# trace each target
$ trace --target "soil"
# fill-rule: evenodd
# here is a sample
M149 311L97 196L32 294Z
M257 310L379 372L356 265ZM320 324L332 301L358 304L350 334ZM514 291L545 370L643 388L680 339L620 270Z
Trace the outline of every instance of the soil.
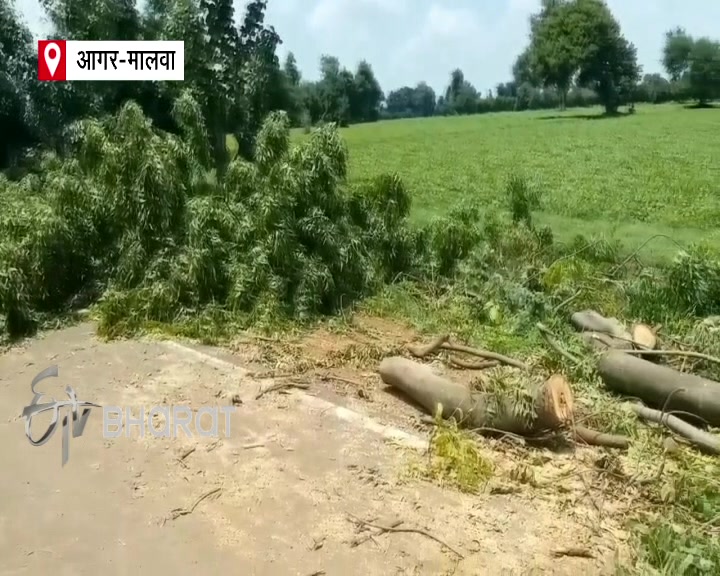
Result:
M386 391L375 371L379 358L421 338L409 328L380 319L359 317L348 330L330 331L326 326L289 342L239 341L224 349L158 340L102 342L95 337L93 325L84 324L45 334L0 355L0 574L230 574L310 576L443 575L611 574L625 535L613 517L613 504L594 498L572 472L591 463L599 453L584 449L562 454L538 450L524 474L518 474L513 445L489 440L485 446L500 469L516 480L512 489L491 488L478 495L463 494L410 473L424 462L429 432L415 408ZM151 406L231 407L229 436L221 424L217 438L178 435L174 438L141 437L136 426L127 437L103 438L103 409L93 407L82 436L69 438L69 462L61 466L62 429L43 446L33 446L26 436L22 410L32 401L31 381L37 373L52 364L59 366L59 377L42 381L37 388L59 400L66 400L65 386L73 387L80 401L149 410ZM304 383L309 389L274 391L256 399L258 390L279 381ZM50 422L49 412L33 418L32 435L38 439ZM421 531L381 533L361 528L362 522ZM589 549L594 558L555 557L554 550Z

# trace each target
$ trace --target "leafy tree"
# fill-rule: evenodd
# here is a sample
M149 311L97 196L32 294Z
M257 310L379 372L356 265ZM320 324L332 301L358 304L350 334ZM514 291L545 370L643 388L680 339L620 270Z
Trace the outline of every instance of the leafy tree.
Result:
M531 37L529 50L518 65L518 73L524 81L530 79L543 86L557 88L561 95L560 108L565 109L566 97L579 66L581 51L575 32L575 4L559 0L543 2L542 10L531 18Z
M427 117L434 115L436 104L436 95L433 89L424 82L420 82L414 89L411 98L412 104L412 108L418 116Z
M713 41L708 38L700 38L695 41L690 55L691 63L689 75L689 80L692 96L702 104L720 96L720 43Z
M690 64L690 55L693 49L694 42L691 36L686 33L684 29L679 27L666 33L666 40L663 49L663 65L667 73L673 81L677 81L688 71Z
M286 57L284 65L284 73L288 80L290 86L296 87L300 85L301 78L301 74L297 66L297 62L293 53L289 52Z
M720 43L707 38L694 39L681 28L677 28L666 33L666 40L663 51L663 64L668 74L673 80L687 85L687 95L703 104L712 99L720 96Z
M671 82L660 74L655 73L653 74L646 74L637 88L636 96L636 100L651 103L662 103L670 100L672 96L672 86Z
M618 23L603 0L577 0L571 6L575 13L578 53L580 53L578 83L593 89L608 113L615 113L621 103L631 97L640 78L641 70L637 63L636 47L623 37Z
M635 47L622 36L619 25L603 0L549 0L544 2L539 13L531 17L531 39L529 48L521 54L513 69L514 77L518 80L556 88L560 95L560 108L565 108L567 96L575 80L582 86L591 87L598 95L607 112L616 112L619 103L632 95L640 74Z
M27 104L34 74L34 49L30 32L20 20L12 5L4 1L0 1L0 136L0 169L18 161L17 154L21 149L34 143L36 136L32 127L33 121L31 117L32 111Z
M533 55L529 46L520 54L513 65L512 72L513 80L518 86L524 83L532 85L538 84L537 78L534 75L533 64L532 59Z
M363 60L358 65L354 78L354 92L353 96L357 103L354 107L353 121L360 122L365 122L376 121L379 116L379 109L384 96L370 64Z
M436 96L434 90L424 82L420 82L414 87L405 86L396 90L389 92L386 99L386 114L392 118L415 117L428 117L436 114Z
M444 104L447 108L449 112L457 114L472 114L477 112L477 103L479 96L478 92L472 84L465 79L463 72L459 69L456 69L451 72L450 82L445 92Z

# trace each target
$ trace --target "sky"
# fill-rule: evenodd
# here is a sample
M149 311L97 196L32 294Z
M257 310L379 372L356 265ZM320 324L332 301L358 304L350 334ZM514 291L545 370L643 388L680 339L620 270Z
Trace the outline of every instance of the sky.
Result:
M484 93L499 83L511 79L511 65L527 43L529 15L539 10L539 0L270 0L265 21L276 29L284 42L279 51L282 59L289 50L294 53L303 77L310 80L318 79L320 57L324 54L336 55L344 67L354 70L359 61L365 58L371 65L384 91L425 81L439 93L444 91L452 69L460 68L468 80ZM645 73L662 72L661 53L665 31L681 25L693 36L717 36L720 19L720 2L706 0L606 0L626 36L637 48L639 61ZM38 0L16 0L17 6L35 35L41 38L49 29ZM236 11L242 11L245 1L235 1Z

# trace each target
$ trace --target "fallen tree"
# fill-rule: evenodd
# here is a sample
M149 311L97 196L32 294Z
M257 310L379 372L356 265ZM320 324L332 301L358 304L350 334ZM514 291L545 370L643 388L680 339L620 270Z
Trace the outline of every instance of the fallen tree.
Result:
M473 392L465 386L438 375L428 366L400 357L389 357L381 362L379 372L384 382L400 391L430 414L435 414L438 406L442 405L442 417L446 419L453 417L461 425L483 432L506 432L528 437L565 428L572 428L574 417L574 398L568 382L561 375L554 375L543 381L528 384L523 390L517 390L514 394L494 392ZM579 426L575 428L575 438L587 444L626 449L629 443L626 437L604 434Z
M622 351L611 350L602 355L598 363L598 372L606 386L613 391L624 395L638 398L654 408L662 408L665 412L682 411L698 417L713 426L720 426L720 383L691 374L682 373L669 367L655 364Z
M379 368L380 376L385 383L399 390L430 414L435 414L438 405L442 405L442 416L446 419L453 417L461 424L467 427L500 431L526 436L531 436L541 432L558 429L571 422L573 414L573 395L565 379L560 376L554 376L539 384L528 387L525 393L512 398L491 392L475 393L465 386L438 375L428 366L400 357L389 357L382 361Z

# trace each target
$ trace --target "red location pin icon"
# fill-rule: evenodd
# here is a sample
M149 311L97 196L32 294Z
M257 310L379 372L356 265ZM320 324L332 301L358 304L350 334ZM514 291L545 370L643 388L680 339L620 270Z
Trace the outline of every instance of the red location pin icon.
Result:
M46 45L44 51L44 57L49 70L52 77L54 77L56 71L60 61L61 52L59 47L56 43L52 42Z
M65 41L61 40L40 40L38 44L38 78L45 81L52 80L58 81L65 80L65 57L64 53L65 45Z

